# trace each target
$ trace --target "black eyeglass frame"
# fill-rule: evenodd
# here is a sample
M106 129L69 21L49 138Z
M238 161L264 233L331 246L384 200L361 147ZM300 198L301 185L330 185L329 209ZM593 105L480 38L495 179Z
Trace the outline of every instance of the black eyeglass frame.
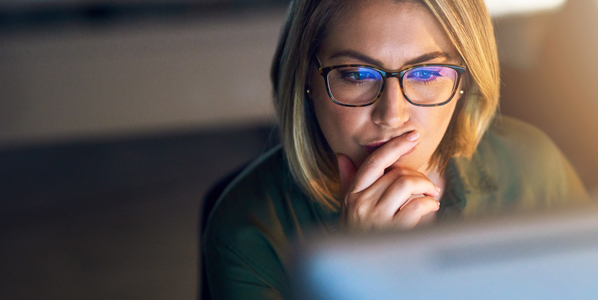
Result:
M442 106L450 102L454 97L462 77L466 70L465 66L446 64L422 64L411 66L401 70L395 71L381 69L373 66L368 65L354 64L338 65L323 67L318 57L316 55L314 60L315 60L317 64L319 73L324 79L328 94L332 101L336 104L347 107L365 107L374 104L381 96L384 90L386 79L390 77L394 77L398 78L401 90L406 100L413 105L423 107L435 107ZM435 104L421 104L411 101L405 93L403 86L403 76L412 69L423 67L435 67L433 66L444 67L448 67L457 71L458 75L457 79L450 97L449 99L443 102ZM334 69L344 68L346 67L358 67L371 69L376 71L382 75L382 85L378 94L372 101L366 104L354 105L338 102L331 93L327 75Z

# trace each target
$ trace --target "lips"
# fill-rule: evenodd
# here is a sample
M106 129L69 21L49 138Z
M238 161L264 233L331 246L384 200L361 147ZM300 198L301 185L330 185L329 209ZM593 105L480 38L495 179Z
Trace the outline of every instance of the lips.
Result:
M370 154L385 144L393 138L389 139L384 141L376 142L364 146L365 150ZM406 155L414 151L415 147L414 147L406 153L403 155ZM411 133L413 131L408 131L396 137Z
M365 146L364 146L366 151L371 154L372 153L386 143L387 142L380 142L376 143L373 143L369 145Z

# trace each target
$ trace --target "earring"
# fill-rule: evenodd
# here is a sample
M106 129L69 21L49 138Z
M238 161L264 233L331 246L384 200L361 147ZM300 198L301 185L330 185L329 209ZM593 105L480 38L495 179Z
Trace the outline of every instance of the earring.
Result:
M461 90L460 93L462 96L464 94L464 90Z
M309 94L310 94L310 89L306 89L306 93Z

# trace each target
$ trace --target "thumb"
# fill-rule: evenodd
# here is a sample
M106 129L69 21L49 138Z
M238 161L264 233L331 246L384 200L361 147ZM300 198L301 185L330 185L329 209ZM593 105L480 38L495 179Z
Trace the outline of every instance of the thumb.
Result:
M355 166L351 159L347 156L343 154L340 153L336 154L339 171L339 178L341 198L345 196L357 171Z

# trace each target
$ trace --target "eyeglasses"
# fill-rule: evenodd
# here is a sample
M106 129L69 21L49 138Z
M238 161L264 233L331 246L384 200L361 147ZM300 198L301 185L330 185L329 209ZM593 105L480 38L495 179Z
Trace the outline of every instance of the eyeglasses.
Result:
M352 64L323 67L316 56L319 74L324 77L328 93L333 102L339 105L350 107L363 107L373 104L379 99L383 92L386 79L390 77L397 77L405 99L415 106L432 107L445 105L451 101L459 85L460 80L466 69L462 66L443 64L425 64L413 66L397 71L385 70L366 65L360 65Z

